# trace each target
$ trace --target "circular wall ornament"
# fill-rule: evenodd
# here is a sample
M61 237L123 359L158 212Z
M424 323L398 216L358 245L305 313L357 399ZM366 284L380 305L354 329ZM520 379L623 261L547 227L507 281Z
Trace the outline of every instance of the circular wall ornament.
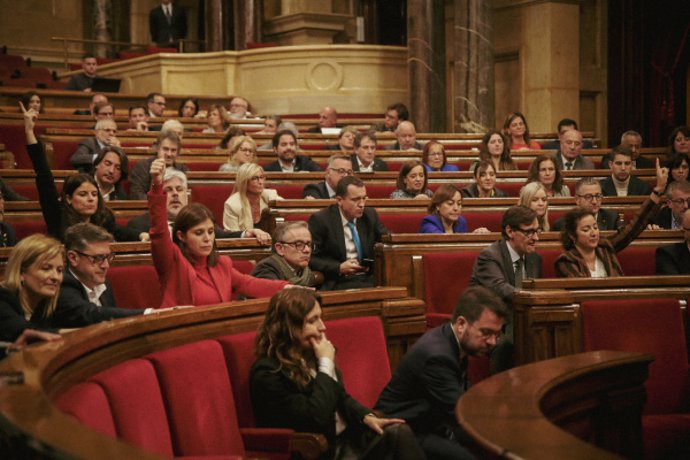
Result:
M343 78L343 73L342 66L333 61L319 61L321 62L310 63L307 69L306 82L308 87L313 90L326 91L330 91L338 88L341 86Z

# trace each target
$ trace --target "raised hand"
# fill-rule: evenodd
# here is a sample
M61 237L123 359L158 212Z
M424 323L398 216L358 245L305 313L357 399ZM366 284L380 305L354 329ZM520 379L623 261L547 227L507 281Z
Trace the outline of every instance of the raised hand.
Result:
M669 169L665 167L661 167L659 158L657 156L656 161L656 186L654 190L660 193L664 192L668 181Z
M164 174L166 167L165 160L160 158L156 158L152 163L150 168L151 184L154 185L161 185L163 181Z
M19 105L23 115L24 119L25 132L27 140L27 144L35 144L38 142L35 136L34 129L36 120L38 119L38 112L34 109L31 108L27 110L20 100Z

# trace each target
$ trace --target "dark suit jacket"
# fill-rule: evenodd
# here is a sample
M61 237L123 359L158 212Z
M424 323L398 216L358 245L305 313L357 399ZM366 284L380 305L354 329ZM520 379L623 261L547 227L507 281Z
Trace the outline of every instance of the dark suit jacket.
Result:
M139 161L130 172L129 178L130 186L130 199L135 200L147 200L147 194L151 186L150 167L156 157L153 157L143 161ZM188 171L188 167L184 164L174 163L173 167L185 173Z
M639 156L637 160L635 160L635 169L655 169L656 165L654 160L649 159L645 157ZM610 152L602 156L599 166L600 169L610 169L608 162L612 160L612 156Z
M439 434L454 430L457 426L454 412L457 401L469 387L467 376L467 360L460 361L460 349L450 324L446 323L425 333L404 356L388 384L382 392L374 408L383 411L388 417L404 418L416 434L431 433Z
M515 273L513 263L512 263L506 240L501 239L481 251L475 262L470 282L470 285L480 285L492 290L501 296L506 302L511 303L513 294L519 290L515 287ZM540 278L542 270L540 254L535 253L524 255L525 263L525 278Z
M643 196L651 194L651 187L645 182L634 176L631 176L628 186L628 196ZM617 196L617 192L612 177L608 177L601 180L600 183L602 190L603 196Z
M590 160L585 158L580 155L575 161L573 169L577 170L582 169L595 169L594 164ZM565 170L564 162L564 158L559 150L556 156L557 165L561 170Z
M305 155L295 155L295 163L294 170L295 172L302 171L308 171L313 172L322 171L322 168L315 162ZM269 172L280 172L282 171L279 160L276 161L267 165L264 169L264 171Z
M302 432L313 432L325 435L332 449L335 445L335 412L338 411L348 425L348 433L351 429L361 432L365 428L361 420L371 411L357 402L346 392L342 382L342 377L338 371L338 382L323 372L317 372L316 377L304 388L299 387L288 375L285 369L280 367L279 363L271 358L265 357L259 359L253 364L250 374L250 389L252 405L256 421L258 427L274 427L289 428Z
M0 222L0 247L11 247L15 245L17 241L16 233L13 227L8 223L4 222Z
M127 223L127 229L137 234L137 235L143 232L149 232L151 227L150 218L150 214L147 212L133 218ZM216 238L241 238L243 231L227 231L217 225L216 224L215 229Z
M303 198L309 196L313 197L317 199L327 199L331 198L328 193L328 190L325 181L321 181L323 182L307 184L304 189L302 196Z
M72 76L68 82L65 89L68 90L78 91L82 91L93 86L94 77L90 77L83 73L81 73ZM91 113L89 112L87 115Z
M94 159L102 150L95 137L82 140L73 154L70 159L70 161L73 167L83 173L92 174L94 168L93 163Z
M388 171L388 167L387 163L383 160L375 156L373 163L373 171ZM351 157L352 161L353 171L359 172L359 165L358 160L356 154L352 154Z
M683 241L672 245L666 245L658 247L656 251L656 275L690 275L690 251L687 242Z
M597 223L599 230L616 230L620 227L622 223L620 219L618 214L614 211L603 209L601 207L597 215ZM560 231L563 229L565 222L565 218L559 218L552 227L552 231Z
M560 141L558 140L553 140L555 141L550 141L542 144L542 149L545 150L559 150L560 148ZM586 139L584 140L583 141L583 149L591 149L593 146L591 141Z
M161 5L151 10L149 16L149 27L152 40L159 46L165 47L170 45L177 40L186 38L187 32L187 21L186 14L183 8L173 4L171 21L169 24ZM172 36L172 43L170 39Z
M660 210L654 222L655 224L662 228L667 229L672 229L673 220L672 211L670 207L665 207Z
M106 279L106 290L99 299L102 305L100 307L90 302L83 286L68 268L66 269L61 287L56 309L50 319L51 326L57 328L67 328L82 327L104 321L120 318L143 314L144 309L128 309L118 308L110 283Z
M21 334L26 329L34 329L52 332L57 332L56 330L50 329L46 321L43 317L43 308L34 312L29 320L25 318L18 296L3 287L0 287L0 341L14 342Z
M340 264L346 260L345 237L338 205L334 204L311 215L308 222L314 245L314 249L310 263L310 269L323 272L325 279L323 289L333 289L341 277L339 271ZM363 216L357 220L356 226L362 246L364 258L374 259L374 244L380 241L382 235L389 233L388 229L381 223L374 208L365 207Z

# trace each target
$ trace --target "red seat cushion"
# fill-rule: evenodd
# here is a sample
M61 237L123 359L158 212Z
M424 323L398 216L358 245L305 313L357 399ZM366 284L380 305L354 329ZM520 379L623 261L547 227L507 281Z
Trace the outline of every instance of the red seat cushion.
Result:
M665 414L663 415L645 415L642 419L644 445L645 449L645 459L651 460L686 459L690 458L690 418L690 414Z
M479 253L472 251L464 252L422 254L424 276L425 298L427 313L451 315L457 303L460 296L469 285L474 264Z
M114 266L109 269L107 278L111 283L117 304L120 308L129 308L133 309L142 308L157 308L161 305L162 297L157 274L153 265L128 265L126 266ZM137 285L137 289L132 287Z
M655 255L656 247L652 246L630 246L616 254L621 265L623 272L626 276L655 276Z
M254 348L254 344L256 332L252 331L243 333L229 335L217 339L224 351L227 367L232 383L234 399L236 405L238 422L240 427L255 427L255 422L251 403L249 378L251 368L255 359Z
M468 224L468 230L471 231L483 227L488 229L493 232L501 232L501 223L503 212L493 211L488 212L471 212L463 213L463 215L466 219Z
M98 384L91 382L82 382L71 387L66 391L58 396L54 402L57 407L64 412L74 417L83 424L99 432L114 438L116 437L116 431L113 417L108 400L103 389Z
M396 214L380 213L379 216L380 221L393 233L418 233L422 220L426 214L404 214L406 213Z

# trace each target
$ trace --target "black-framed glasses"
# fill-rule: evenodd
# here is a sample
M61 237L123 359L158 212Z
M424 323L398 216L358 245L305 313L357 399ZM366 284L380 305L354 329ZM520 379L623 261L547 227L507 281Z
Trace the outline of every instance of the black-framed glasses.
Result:
M541 233L541 229L536 229L532 228L528 229L516 228L515 230L523 234L528 238L531 238Z
M93 255L87 254L79 251L73 250L80 256L86 257L92 264L96 265L100 265L106 260L110 263L113 261L116 255L115 253L104 254L100 255Z
M281 241L280 243L284 245L287 245L292 247L298 251L302 252L306 249L313 250L313 242L307 241L303 241L297 240L299 241L289 242Z
M596 200L598 201L602 200L603 196L602 194L586 194L582 195L578 194L577 196L584 199L589 202L593 202L591 201Z
M670 199L669 201L677 205L682 205L684 202L690 209L690 198L686 199L681 198L678 198L674 199Z
M341 175L351 176L354 172L352 169L338 168L329 167L328 169L332 170L332 171L336 172Z

